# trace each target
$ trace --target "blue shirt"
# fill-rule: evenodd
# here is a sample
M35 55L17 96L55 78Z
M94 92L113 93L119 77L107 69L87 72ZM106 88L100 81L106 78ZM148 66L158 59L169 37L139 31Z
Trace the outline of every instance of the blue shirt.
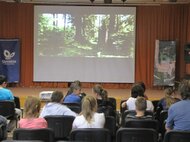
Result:
M72 93L72 94L69 95L64 98L64 103L81 103L81 98L77 95Z
M8 89L4 88L0 88L0 100L14 100L14 98L12 92Z
M190 131L190 109L189 111L190 105L190 100L184 100L180 101L174 104L169 108L168 113L168 117L166 121L166 127L171 129L178 130L185 130Z

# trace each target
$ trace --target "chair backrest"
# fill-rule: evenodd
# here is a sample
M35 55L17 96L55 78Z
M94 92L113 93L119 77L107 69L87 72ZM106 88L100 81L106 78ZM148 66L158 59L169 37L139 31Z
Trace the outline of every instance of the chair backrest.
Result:
M19 140L4 140L1 142L43 142L45 141L35 140L21 140L23 141Z
M150 128L156 130L158 133L159 129L159 124L157 120L139 120L141 119L137 120L135 119L133 120L126 120L125 124L125 128Z
M7 131L6 126L5 126L2 124L0 124L0 141L6 139L7 137Z
M122 116L122 122L121 123L123 127L125 124L127 114L128 115L136 116L134 115L136 115L136 111L134 110L125 110L125 111ZM153 117L154 117L154 115L152 111L147 110L146 112L145 110L145 115L149 115Z
M116 111L117 103L116 104L116 99L112 97L109 97L108 100L113 104L114 108L115 112Z
M73 111L79 114L81 111L81 105L77 103L63 103L63 105L65 105Z
M14 130L13 133L13 140L38 140L46 142L54 142L54 134L53 130L48 128L38 129L28 129L18 128Z
M162 135L163 137L166 131L165 126L165 122L168 116L168 111L166 110L162 110L160 113L159 118L160 128L160 132Z
M116 128L117 130L116 123L116 119L112 116L106 116L106 119L104 128L108 129L110 132L112 137L115 137L116 133Z
M164 138L164 142L189 142L190 140L190 131L170 131L166 133Z
M67 140L69 136L72 129L72 124L75 118L74 116L70 116L56 115L49 115L51 116L46 116L45 118L48 124L48 128L54 129L53 130L55 134L55 139L66 140Z
M85 128L81 129L76 129L72 131L71 130L70 140L73 141L91 142L111 142L111 135L109 131L109 130L102 128Z
M158 133L153 129L141 128L120 128L117 132L116 138L117 140L115 141L120 142L157 142L158 137Z
M20 109L20 98L16 96L14 96L15 107L19 109Z
M15 105L13 101L0 101L0 115L1 115L7 118L7 119L11 118L15 116Z
M154 111L155 113L158 106L159 100L155 100L151 101L154 107Z

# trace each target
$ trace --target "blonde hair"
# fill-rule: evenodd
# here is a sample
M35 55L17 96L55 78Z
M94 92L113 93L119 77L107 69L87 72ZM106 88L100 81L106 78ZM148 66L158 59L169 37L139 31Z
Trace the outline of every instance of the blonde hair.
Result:
M165 95L166 107L167 108L171 107L170 106L176 102L174 98L172 96L175 90L171 87L167 88L164 90Z
M30 118L35 117L35 118L39 116L39 115L41 104L40 100L37 98L32 96L28 96L25 101L24 108L24 113L26 118Z
M85 96L82 101L82 113L86 120L90 123L91 123L92 118L94 114L95 111L96 113L97 109L97 101L94 97L89 95L90 96Z

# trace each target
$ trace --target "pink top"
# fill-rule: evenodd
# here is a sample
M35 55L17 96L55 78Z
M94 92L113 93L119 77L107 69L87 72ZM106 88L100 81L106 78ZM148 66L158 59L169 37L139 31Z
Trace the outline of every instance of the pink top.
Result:
M19 122L19 128L27 128L34 129L43 128L47 128L47 123L45 119L43 118L32 118L30 119L21 119Z

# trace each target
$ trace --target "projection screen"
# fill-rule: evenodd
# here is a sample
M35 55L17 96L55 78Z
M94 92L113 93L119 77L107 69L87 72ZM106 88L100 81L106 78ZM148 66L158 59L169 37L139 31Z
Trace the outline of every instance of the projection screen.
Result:
M88 6L43 6L37 5L34 9L34 76L33 81L52 82L69 82L75 80L79 80L83 82L102 82L125 83L134 83L135 61L135 46L136 12L136 8L134 7Z

